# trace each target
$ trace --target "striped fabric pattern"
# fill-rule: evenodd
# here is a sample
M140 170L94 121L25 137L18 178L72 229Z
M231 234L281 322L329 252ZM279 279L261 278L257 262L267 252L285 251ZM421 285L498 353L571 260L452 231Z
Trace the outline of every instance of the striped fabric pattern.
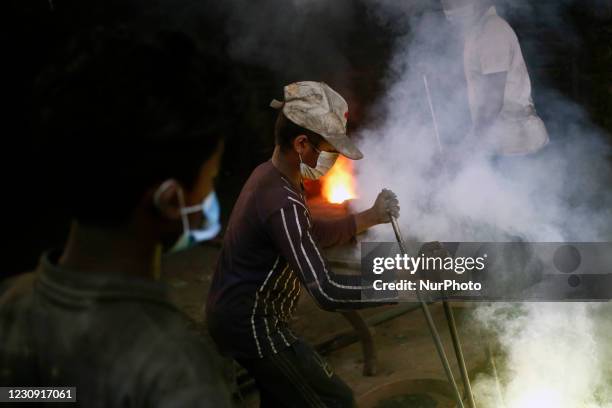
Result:
M373 306L372 302L362 301L361 276L336 275L327 266L321 248L349 242L356 233L355 219L352 215L332 220L313 219L307 206L302 191L283 176L271 163L267 162L256 169L245 185L234 207L224 238L224 243L211 287L207 304L207 313L211 335L223 353L240 358L261 358L285 349L298 339L289 327L303 287L321 308L332 311Z

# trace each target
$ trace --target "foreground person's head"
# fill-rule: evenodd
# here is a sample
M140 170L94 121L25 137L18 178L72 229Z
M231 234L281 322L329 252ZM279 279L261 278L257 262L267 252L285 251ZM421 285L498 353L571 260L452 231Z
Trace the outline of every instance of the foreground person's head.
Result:
M99 29L90 36L74 43L65 59L41 78L41 132L58 197L63 202L78 225L84 228L119 231L146 235L170 248L184 233L201 225L204 220L201 203L208 197L212 202L213 180L217 173L223 147L220 121L223 102L219 97L224 86L223 69L217 59L202 54L189 38L177 32L160 32L144 35L121 29Z

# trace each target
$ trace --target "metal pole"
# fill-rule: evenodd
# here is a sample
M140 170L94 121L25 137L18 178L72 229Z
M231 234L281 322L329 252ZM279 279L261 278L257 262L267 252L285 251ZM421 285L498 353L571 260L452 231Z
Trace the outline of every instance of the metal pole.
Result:
M436 348L448 379L454 391L458 406L461 408L465 408L463 403L461 394L454 378L450 364L444 350L443 344L427 305L422 299L417 285L416 293L418 301L425 316L428 325ZM390 215L392 225L399 247L403 254L407 254L399 226L395 217Z
M428 82L426 75L423 75L423 78L430 111L432 117L435 134L439 153L442 153L441 139L440 137L438 125L431 95Z
M444 301L443 305L447 320L451 336L456 357L460 370L464 387L464 391L467 397L470 408L477 408L475 403L467 369L455 321L454 314L448 301Z
M475 403L463 354L452 310L448 302L443 301L443 305L449 327L457 361L459 366L464 386L464 390L467 395L469 404L471 408L475 408ZM428 81L426 75L423 75L423 79L427 98L433 124L438 150L441 155L442 153L442 147L437 118L435 112Z
M491 349L488 337L485 343L485 352L489 361L492 370L496 385L497 397L497 403L500 408L505 408L506 406L504 399L500 381L493 353Z

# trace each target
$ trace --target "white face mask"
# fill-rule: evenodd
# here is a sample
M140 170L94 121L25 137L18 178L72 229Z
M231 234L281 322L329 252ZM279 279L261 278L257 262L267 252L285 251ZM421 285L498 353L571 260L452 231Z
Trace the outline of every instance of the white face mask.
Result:
M316 180L324 176L332 168L336 161L339 155L338 153L333 153L324 151L320 151L318 159L316 168L312 168L301 161L301 155L300 158L300 171L303 178L311 180Z
M447 19L451 24L456 25L462 28L465 28L475 23L477 16L477 10L476 5L472 3L457 8L449 9L444 9L444 12Z
M179 187L177 191L183 228L183 232L172 247L167 251L170 253L178 252L189 248L200 242L214 238L221 231L220 214L220 205L214 190L209 193L201 203L190 207L186 207L184 199L183 190ZM191 229L188 217L191 213L203 212L205 223L201 229ZM159 195L171 185L167 183L163 183L158 189L153 199L157 204Z

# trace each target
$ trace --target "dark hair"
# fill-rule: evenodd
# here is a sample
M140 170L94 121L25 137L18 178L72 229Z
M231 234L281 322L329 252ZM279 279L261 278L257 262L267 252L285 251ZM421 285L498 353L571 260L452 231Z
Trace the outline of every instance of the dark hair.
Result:
M294 139L301 135L306 135L312 144L313 143L317 147L323 140L322 136L296 124L287 118L282 111L280 111L277 118L274 131L275 137L275 143L280 146L283 151L285 151L290 148Z
M126 223L147 189L167 178L175 178L188 188L192 187L202 165L216 150L222 137L223 97L227 82L223 75L225 71L221 59L201 52L190 38L179 32L160 31L153 33L138 33L122 28L96 29L93 33L74 41L62 60L42 75L39 81L38 96L41 104L40 143L53 178L72 216L84 224L105 226Z

